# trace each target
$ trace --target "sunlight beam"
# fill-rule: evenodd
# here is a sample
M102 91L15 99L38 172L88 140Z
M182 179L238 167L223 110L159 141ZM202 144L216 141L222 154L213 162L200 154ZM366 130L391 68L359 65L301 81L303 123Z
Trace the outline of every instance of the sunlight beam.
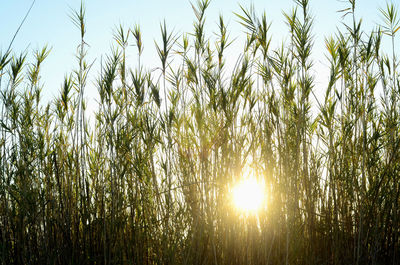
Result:
M261 208L264 203L265 197L264 190L262 184L258 182L254 177L249 179L245 179L237 184L233 189L233 199L234 203L238 210L248 213L252 213L256 212Z

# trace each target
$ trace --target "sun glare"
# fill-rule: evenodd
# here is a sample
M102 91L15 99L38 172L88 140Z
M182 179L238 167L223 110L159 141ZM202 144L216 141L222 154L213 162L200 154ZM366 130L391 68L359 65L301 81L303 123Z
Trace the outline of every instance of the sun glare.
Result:
M259 210L263 204L265 196L264 194L264 190L261 183L260 183L254 178L249 179L245 179L236 185L233 190L233 200L236 207L240 210L246 212L255 212Z

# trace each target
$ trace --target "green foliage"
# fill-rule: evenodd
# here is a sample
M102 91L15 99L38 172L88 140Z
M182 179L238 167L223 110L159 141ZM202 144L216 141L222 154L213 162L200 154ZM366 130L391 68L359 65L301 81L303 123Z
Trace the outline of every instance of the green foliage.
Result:
M219 16L217 36L213 44L205 31L205 20L210 0L200 0L192 5L195 17L193 33L179 35L167 30L166 20L161 25L161 42L155 44L161 64L157 71L146 70L140 59L144 48L139 25L126 29L121 24L114 31L115 48L100 62L101 72L93 79L100 95L94 123L88 123L84 90L92 73L86 57L90 47L85 41L86 26L84 5L77 11L72 11L71 18L79 30L81 40L76 50L77 68L64 77L58 97L46 105L39 99L42 88L40 69L50 51L47 47L33 52L34 63L27 63L27 53L16 55L9 50L0 54L1 116L0 137L0 264L398 264L400 259L400 187L399 72L394 39L399 28L397 9L390 3L382 13L384 25L367 34L355 16L356 0L347 1L350 6L340 12L353 17L351 23L325 41L330 74L325 87L314 82L312 18L308 0L294 0L295 8L284 14L290 36L289 42L276 49L271 48L270 24L265 13L258 17L253 6L241 9L236 15L244 30L245 40L243 54L236 54L237 62L232 70L225 66L227 49L232 43L223 16ZM268 204L255 215L247 215L236 211L231 198L232 187L250 167L266 187ZM133 68L126 66L127 46L137 46L137 65ZM392 42L392 55L385 54L381 44L387 34ZM316 89L325 91L323 100L312 98Z

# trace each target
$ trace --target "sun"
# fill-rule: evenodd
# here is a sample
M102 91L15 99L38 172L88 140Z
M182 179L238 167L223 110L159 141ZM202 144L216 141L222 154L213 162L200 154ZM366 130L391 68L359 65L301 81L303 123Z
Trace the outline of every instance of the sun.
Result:
M236 185L233 189L233 200L236 207L241 211L249 213L253 213L258 211L264 204L265 196L263 185L254 178L249 178L243 180Z

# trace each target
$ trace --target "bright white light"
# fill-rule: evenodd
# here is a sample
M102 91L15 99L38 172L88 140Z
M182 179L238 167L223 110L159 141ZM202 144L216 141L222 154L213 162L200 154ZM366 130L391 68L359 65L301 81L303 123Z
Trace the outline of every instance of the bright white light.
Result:
M264 190L261 184L256 179L252 178L250 179L246 179L236 185L233 190L233 197L234 203L239 210L246 212L254 212L260 209L263 204L265 196L264 195Z

